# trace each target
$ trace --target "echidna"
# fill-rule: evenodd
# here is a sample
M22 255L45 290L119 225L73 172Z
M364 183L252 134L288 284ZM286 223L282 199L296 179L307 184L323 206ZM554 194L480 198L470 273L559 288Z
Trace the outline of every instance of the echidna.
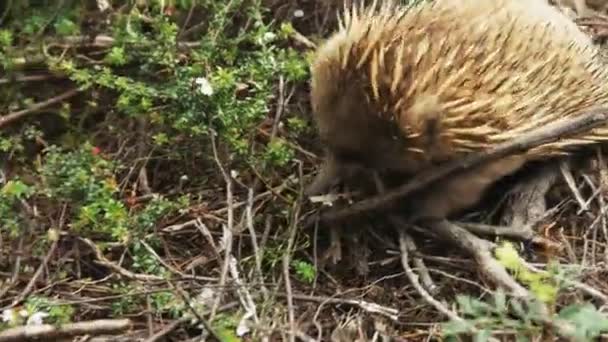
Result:
M338 31L319 47L312 68L311 104L319 135L326 148L327 158L314 182L308 188L308 194L317 194L327 189L350 165L376 171L389 171L412 175L430 166L490 148L513 137L566 116L578 115L595 107L608 104L608 73L593 42L570 20L544 0L434 0L406 6L387 1L380 5L375 1L370 7L356 6L344 11ZM575 149L608 139L608 127L603 127L536 148L523 155L507 158L438 185L440 192L433 192L415 202L416 217L440 218L475 204L486 189L497 180L518 170L528 161L546 159L567 154Z

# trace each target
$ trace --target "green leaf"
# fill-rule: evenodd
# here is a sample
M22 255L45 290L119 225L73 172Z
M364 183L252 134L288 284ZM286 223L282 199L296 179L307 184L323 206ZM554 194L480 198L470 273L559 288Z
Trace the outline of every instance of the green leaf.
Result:
M7 30L0 30L0 47L7 47L12 45L13 39L13 34L11 31Z
M531 289L535 296L541 301L547 303L552 302L557 298L558 288L550 284L542 283L531 283Z
M2 189L2 194L3 194L9 197L20 198L31 194L32 190L31 188L22 182L17 180L18 181L8 181Z
M477 342L484 342L488 341L488 340L491 335L491 331L489 330L485 329L476 333L475 336L474 341Z
M463 296L459 295L457 298L457 302L461 311L466 315L469 315L475 317L482 316L492 312L493 308L488 304L468 296Z
M503 244L495 249L495 253L497 258L502 265L511 270L518 270L521 266L521 262L520 257L517 251L511 243L505 242Z
M448 337L455 336L466 333L470 331L471 325L469 322L465 321L450 321L442 324L442 331L444 335L444 336Z
M506 300L506 296L503 289L502 288L498 288L496 292L494 294L494 301L496 313L505 314L507 310Z
M58 35L63 36L73 35L78 33L79 29L79 28L74 22L67 18L60 18L54 25L54 27Z
M573 304L562 309L558 315L558 317L567 321L574 325L577 328L574 336L578 339L587 340L593 338L597 338L600 334L602 332L608 331L608 318L600 312L591 304Z

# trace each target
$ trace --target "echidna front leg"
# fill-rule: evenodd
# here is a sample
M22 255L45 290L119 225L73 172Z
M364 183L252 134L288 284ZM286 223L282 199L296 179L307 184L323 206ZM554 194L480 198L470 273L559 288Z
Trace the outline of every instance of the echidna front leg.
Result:
M354 175L358 174L358 172L362 171L361 167L356 165L344 162L335 157L333 153L329 152L324 161L319 168L318 173L310 184L305 188L304 193L307 196L317 196L328 192L333 187L341 183L352 179Z
M330 152L324 161L321 165L315 177L311 183L305 188L304 192L306 196L312 196L319 195L328 191L332 187L338 184L341 180L340 172L342 168L340 165Z

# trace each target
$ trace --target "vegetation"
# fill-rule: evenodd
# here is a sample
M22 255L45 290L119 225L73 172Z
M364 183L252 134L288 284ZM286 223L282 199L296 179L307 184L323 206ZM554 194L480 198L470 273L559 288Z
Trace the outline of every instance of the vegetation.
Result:
M395 246L378 244L384 239L370 235L367 247L375 247L373 266L365 278L355 274L359 246L353 241L338 268L323 261L328 228L304 229L304 221L315 207L302 199L301 189L319 160L308 100L309 62L314 43L335 27L334 5L329 2L238 0L8 1L0 3L0 307L4 310L0 330L35 323L63 324L103 318L129 318L149 327L129 332L140 337L160 332L169 340L181 341L198 335L213 335L223 341L259 340L263 335L281 339L290 333L355 340L353 336L380 334L413 340L470 333L485 341L492 333L507 337L532 338L570 323L576 329L567 332L583 341L608 329L608 321L586 297L566 286L583 275L599 277L596 257L604 247L593 244L593 265L583 265L576 275L557 261L543 273L527 270L516 249L507 245L497 250L498 260L535 294L533 299L511 299L500 291L489 291L479 279L471 266L455 260L439 261L432 268L459 274L441 278L440 295L455 303L464 320L449 322L415 293L390 252ZM548 303L553 318L544 318L536 303ZM424 246L425 254L437 252L436 242ZM590 224L582 219L567 226L586 227ZM180 323L167 330L168 321Z

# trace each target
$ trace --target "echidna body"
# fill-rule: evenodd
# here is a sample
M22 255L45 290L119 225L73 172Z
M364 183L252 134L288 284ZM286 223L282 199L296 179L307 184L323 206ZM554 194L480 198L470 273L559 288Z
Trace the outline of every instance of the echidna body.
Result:
M493 147L518 135L567 116L579 115L595 107L608 104L608 72L599 58L599 52L588 37L572 22L544 0L436 0L407 7L399 6L389 1L380 6L356 7L345 11L338 31L319 48L312 66L312 107L319 134L327 149L327 166L309 189L310 194L325 190L331 177L340 174L341 166L350 164L372 170L414 174L429 166ZM579 147L608 140L608 127L603 127L536 148L521 156L515 156L472 171L456 180L443 182L441 194L422 199L417 208L421 216L444 216L475 203L487 187L498 179L515 171L528 161L564 155Z

